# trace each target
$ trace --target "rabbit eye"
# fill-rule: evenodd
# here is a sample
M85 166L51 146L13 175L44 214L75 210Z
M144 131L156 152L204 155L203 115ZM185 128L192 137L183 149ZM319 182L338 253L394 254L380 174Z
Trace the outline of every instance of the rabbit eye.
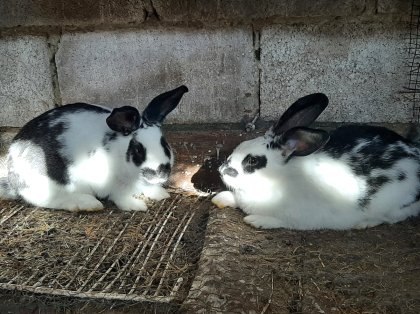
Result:
M267 164L267 160L266 156L257 156L249 154L244 158L242 162L242 166L245 173L252 173L259 169L264 168Z
M146 159L146 149L142 144L138 142L134 139L132 139L129 144L129 146L126 153L126 158L127 162L133 162L136 166L140 166Z

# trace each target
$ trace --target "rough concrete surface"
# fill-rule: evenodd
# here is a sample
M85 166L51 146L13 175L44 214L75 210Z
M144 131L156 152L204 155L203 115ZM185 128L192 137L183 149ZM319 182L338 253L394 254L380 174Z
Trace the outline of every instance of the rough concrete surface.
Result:
M377 12L380 14L395 14L397 13L410 14L413 2L408 0L378 0L377 3Z
M162 21L201 21L234 20L248 20L281 17L330 16L351 16L358 15L364 12L368 1L362 0L348 0L339 2L330 0L312 1L295 1L281 0L283 1L269 0L256 1L250 0L220 1L213 1L201 0L197 1L191 0L186 0L173 2L172 1L153 1L154 5L159 16Z
M407 28L407 24L347 23L328 23L324 24L300 25L287 26L281 25L264 28L261 37L261 66L262 70L261 95L261 116L266 119L275 119L288 106L298 98L312 92L323 92L330 97L330 105L320 118L320 121L379 122L409 122L412 114L410 101L400 92L407 83L407 74L404 65L404 38Z
M14 38L0 39L0 126L21 126L28 120L53 107L54 103L53 98L52 75L50 70L49 53L46 39L43 37L26 36L18 38Z
M372 18L375 14L376 4L374 0L350 0L340 1L328 0L312 1L264 0L260 1L246 0L223 1L191 0L172 1L164 0L110 0L80 0L76 1L66 0L51 1L47 0L1 0L0 5L0 27L60 26L115 25L139 24L151 19L163 22L178 23L211 23L216 21L240 23L275 18L350 16L368 15ZM381 0L377 4L378 12L382 14L406 14L409 7L406 1Z
M2 0L0 3L0 27L36 26L97 25L108 23L118 24L123 23L125 24L143 22L150 7L149 1L135 0L115 0L111 1L101 0L80 0L76 1L66 0L58 0L54 1L46 0Z
M112 106L131 105L143 109L152 98L163 92L183 84L188 86L189 92L185 94L181 103L168 117L168 122L185 123L224 122L237 122L247 115L254 115L257 111L257 72L253 56L252 41L252 32L248 29L228 29L204 30L155 29L132 32L124 31L63 35L57 55L57 66L60 89L63 103L70 103L80 101Z

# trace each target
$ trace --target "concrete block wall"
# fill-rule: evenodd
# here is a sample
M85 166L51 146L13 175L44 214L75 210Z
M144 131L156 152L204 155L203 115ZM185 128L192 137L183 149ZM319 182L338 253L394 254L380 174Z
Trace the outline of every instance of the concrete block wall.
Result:
M132 105L142 109L156 95L183 83L191 89L180 105L168 118L168 123L236 123L252 119L258 112L263 120L275 120L286 107L299 97L309 93L322 91L330 97L330 106L321 117L320 121L343 122L410 122L412 118L411 101L401 93L407 84L406 51L411 5L410 0L347 0L343 1L265 0L200 1L186 0L77 0L2 0L0 4L0 126L21 126L27 121L42 112L57 105L75 102L85 102L113 106Z

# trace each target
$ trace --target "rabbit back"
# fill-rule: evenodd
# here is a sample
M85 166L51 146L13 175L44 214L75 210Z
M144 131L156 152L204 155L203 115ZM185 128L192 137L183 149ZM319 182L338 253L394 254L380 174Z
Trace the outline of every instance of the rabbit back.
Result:
M355 210L363 212L368 216L381 216L389 222L394 222L415 214L420 210L420 150L411 142L387 128L363 125L351 125L341 127L331 133L330 141L325 146L320 153L324 153L348 165L356 177L362 182Z
M68 192L92 192L83 190L83 186L76 178L72 177L70 169L76 163L78 159L86 157L102 146L106 132L105 117L111 112L107 108L81 103L68 105L50 110L28 122L14 138L9 149L7 164L8 172L7 187L4 183L4 189L9 188L9 196L18 195L33 204L50 208L63 207L65 202L69 202L69 207L71 204L67 196ZM62 195L56 198L60 204L51 201L51 195Z

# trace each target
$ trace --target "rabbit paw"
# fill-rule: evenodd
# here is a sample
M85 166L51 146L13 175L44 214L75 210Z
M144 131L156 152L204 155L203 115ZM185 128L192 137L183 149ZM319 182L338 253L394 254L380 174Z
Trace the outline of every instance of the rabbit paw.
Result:
M104 208L102 203L94 197L91 195L85 194L82 194L78 195L73 195L71 199L66 202L65 203L63 207L63 208L73 212L84 211L98 211L103 209Z
M218 208L231 207L237 207L234 195L232 192L228 191L224 191L219 193L211 199L212 203L216 205Z
M256 228L266 229L270 229L277 228L285 227L281 220L278 219L270 216L254 215L249 215L245 217L244 216L244 221L248 224Z
M133 196L132 196L127 197L122 199L114 200L114 202L117 206L120 209L126 211L147 211L147 206L143 200L138 199Z
M147 197L154 200L159 201L170 197L170 194L162 187L158 185L154 185L156 186L149 186L145 188L142 189L143 194Z

